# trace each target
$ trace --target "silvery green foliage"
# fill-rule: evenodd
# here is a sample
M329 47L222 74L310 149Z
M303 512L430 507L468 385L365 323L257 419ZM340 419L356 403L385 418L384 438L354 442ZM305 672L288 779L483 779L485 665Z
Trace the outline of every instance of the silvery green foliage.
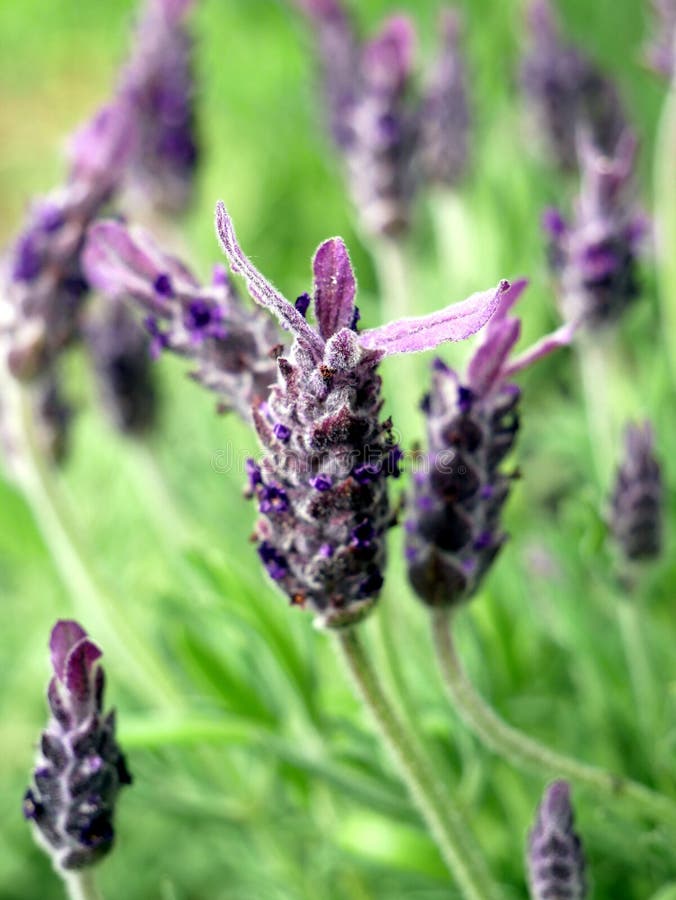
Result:
M631 424L626 428L624 453L616 475L611 501L610 527L624 557L629 561L647 560L659 556L662 544L663 506L663 489L661 467L655 455L653 429L648 421L642 425Z
M611 155L605 155L583 138L580 143L581 183L573 215L569 223L557 210L547 210L543 223L550 240L550 264L558 283L558 292L563 314L568 321L581 322L587 329L594 330L614 323L639 296L638 260L641 242L647 228L646 220L636 209L633 199L636 141L631 132L625 132Z
M607 152L611 152L626 125L626 119L615 87L596 65L573 45L565 43L561 38L550 3L546 0L532 0L528 11L531 39L530 47L522 63L521 84L534 124L534 130L554 164L565 170L574 170L577 166L577 138L581 131L587 132L596 146Z
M192 197L199 158L194 107L194 86L192 70L192 43L184 21L195 0L147 0L140 17L130 58L121 74L120 93L128 99L134 115L137 135L127 174L128 184L155 208L164 213L175 214L184 211Z
M420 456L414 475L406 522L406 555L410 583L422 601L431 606L451 606L473 597L507 538L501 526L501 510L508 496L513 475L500 466L514 445L519 425L520 388L510 380L511 376L553 350L570 342L574 329L567 325L545 338L514 360L508 359L520 335L520 319L507 315L527 284L519 280L502 297L499 307L484 332L482 342L475 352L462 378L439 359L434 362L431 388L422 405L427 418L427 451Z
M103 713L104 672L99 663L101 652L78 623L61 619L52 630L50 645L53 672L47 695L52 717L41 737L37 763L33 774L34 784L25 794L23 808L25 817L33 823L36 835L51 857L56 868L62 870L82 869L92 865L110 852L114 841L114 815L119 789L132 782L124 757L115 740L115 712Z
M573 812L570 801L570 788L566 781L556 781L548 787L538 809L535 824L528 838L527 865L531 900L584 900L587 894L584 855L580 839L574 830Z
M254 404L254 423L265 454L260 464L249 463L249 493L258 501L259 517L256 528L259 554L267 572L294 603L316 612L318 624L338 628L358 621L373 607L382 586L385 560L384 535L392 523L386 480L397 476L401 452L394 441L389 420L381 421L379 362L385 355L429 349L446 340L462 340L482 327L494 312L508 283L426 317L405 319L362 332L357 331L356 283L346 248L340 237L328 240L319 246L313 261L314 283L312 297L306 293L291 304L259 273L240 250L231 220L221 203L217 209L217 230L233 271L244 275L252 298L269 309L294 336L292 347L277 358L278 377L266 400ZM314 303L315 327L310 326L305 315Z
M273 357L281 349L279 333L270 318L257 308L247 309L242 303L225 271L219 267L215 269L212 284L202 285L181 262L163 251L146 230L110 220L102 220L90 229L83 257L83 263L87 276L95 287L113 300L130 302L145 314L145 325L151 339L150 352L157 357L164 349L177 354L195 363L191 376L216 393L222 410L233 409L246 421L251 421L251 406L266 397L270 384L276 379L276 368Z

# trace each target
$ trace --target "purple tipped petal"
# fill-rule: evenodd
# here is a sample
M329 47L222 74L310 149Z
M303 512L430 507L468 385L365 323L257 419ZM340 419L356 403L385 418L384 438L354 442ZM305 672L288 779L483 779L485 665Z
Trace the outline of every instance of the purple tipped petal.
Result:
M572 341L579 323L569 323L562 326L536 343L526 351L518 356L504 371L505 378L518 372L557 349L568 346Z
M385 355L430 350L444 342L462 340L479 331L497 310L501 299L510 288L509 282L503 280L495 290L476 293L464 301L447 307L440 311L420 318L405 318L383 326L359 333L359 342L363 348L381 351Z
M82 257L84 271L90 283L101 291L119 294L127 292L133 294L140 290L143 294L147 293L147 282L154 283L163 276L167 278L155 259L145 249L138 239L139 235L132 232L127 226L112 220L105 220L96 223L90 227Z
M398 91L403 88L411 72L415 42L415 30L411 21L406 16L394 16L385 22L381 31L364 49L363 65L372 84L388 91Z
M58 620L52 631L49 644L51 655L51 661L54 672L61 682L65 680L66 662L68 655L78 642L87 637L86 631L76 622L72 620Z
M321 244L317 251L313 260L315 309L320 335L326 340L342 328L350 328L354 313L354 301L356 290L356 282L347 249L341 238L332 238Z
M263 306L267 307L276 315L283 327L293 332L314 356L320 357L323 350L323 342L308 324L298 310L271 285L258 271L244 254L238 243L232 221L223 203L219 201L216 208L216 225L217 235L223 250L229 260L233 272L241 274L245 279L251 297Z
M92 666L103 655L98 646L88 639L82 638L71 651L66 660L64 676L63 680L68 691L80 702L86 702L90 695L92 680Z

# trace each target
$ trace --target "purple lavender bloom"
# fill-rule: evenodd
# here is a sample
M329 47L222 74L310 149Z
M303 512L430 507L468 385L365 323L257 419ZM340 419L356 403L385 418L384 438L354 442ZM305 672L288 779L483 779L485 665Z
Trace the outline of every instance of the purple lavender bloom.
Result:
M339 0L296 0L314 23L333 136L345 162L351 194L363 225L371 234L395 236L407 229L414 186L412 168L415 145L415 120L406 106L413 58L414 32L411 22L403 16L395 16L385 21L378 35L368 42L360 43L350 20Z
M646 58L649 65L654 71L668 79L673 78L676 73L676 0L653 0L652 4L654 9L655 17L654 37L646 49Z
M226 272L217 269L212 285L202 286L182 263L162 251L146 231L104 219L90 229L83 257L83 266L92 284L109 297L130 301L147 313L146 326L151 339L151 351L155 356L165 349L194 361L196 368L192 374L195 379L218 394L222 409L232 409L249 422L252 403L267 396L269 386L276 378L276 369L272 357L280 348L279 336L270 319L258 310L245 310Z
M538 809L535 824L529 835L526 864L528 871L531 900L584 900L587 894L585 875L585 859L580 839L574 830L573 812L570 800L570 789L568 783L562 780L553 783L548 787Z
M440 31L442 39L441 53L433 68L428 82L422 96L418 121L417 154L424 178L428 183L454 185L460 180L467 166L470 120L468 104L465 66L459 50L459 37L460 27L458 15L450 10L444 10L440 18Z
M631 133L625 132L618 144L613 156L604 156L586 140L581 140L582 181L573 218L569 225L558 211L547 211L543 224L550 237L550 263L558 281L560 300L564 316L570 321L580 321L593 330L615 321L639 295L637 264L640 243L646 229L645 218L636 211L631 199L632 181L637 143Z
M510 379L512 375L559 347L567 344L573 336L573 326L565 326L542 340L513 361L508 359L520 335L520 320L508 314L528 283L520 280L502 297L499 308L485 330L482 342L473 355L463 380L440 360L433 367L431 390L422 404L427 416L428 449L422 469L415 473L405 527L407 538L406 554L409 580L421 600L431 606L450 606L466 601L474 595L506 539L500 525L501 510L507 498L513 476L501 470L500 465L512 448L518 431L520 390Z
M617 472L611 500L610 527L624 557L631 561L652 559L659 555L662 543L663 496L661 468L654 452L654 437L650 423L646 422L642 426L633 424L626 428L624 456Z
M8 365L13 375L20 380L30 380L46 372L58 355L78 334L81 310L89 288L80 266L80 255L87 226L95 219L118 186L133 143L133 121L126 103L119 101L104 108L75 136L71 150L71 170L67 184L32 205L25 227L11 253L5 287L6 313L3 317Z
M104 672L98 662L102 654L81 626L73 621L62 620L57 622L51 634L50 645L53 674L46 693L52 717L42 735L34 776L34 784L24 795L23 810L25 817L34 823L36 836L51 857L56 868L63 871L86 868L96 863L112 849L114 838L113 820L118 791L132 781L124 757L115 740L115 712L103 715Z
M506 283L427 317L406 319L359 333L353 329L356 283L345 244L336 237L319 246L313 261L315 327L259 273L241 251L224 204L217 205L217 234L234 272L244 275L252 298L270 310L295 337L291 350L278 358L278 378L267 399L254 407L254 424L267 455L249 478L250 493L258 499L260 513L256 528L259 552L267 572L294 603L316 612L318 624L337 628L355 623L373 607L382 585L385 556L384 536L393 519L388 500L387 479L398 474L396 445L389 420L380 422L381 398L377 365L385 355L431 349L443 341L464 339L486 324L508 287ZM370 478L360 478L355 474L364 463L372 467ZM278 423L288 428L288 440L278 439Z
M523 62L521 76L522 87L531 111L537 135L543 140L547 152L558 166L565 170L573 170L577 167L576 140L581 128L589 133L594 143L605 152L611 151L626 126L626 120L616 89L594 63L573 46L563 43L548 0L533 0L529 9L529 20L532 42L531 47Z
M181 213L191 201L198 158L194 109L194 89L192 73L192 43L183 22L194 0L147 0L137 31L135 44L128 64L122 72L121 94L128 98L135 115L138 138L129 171L129 183L157 209L171 213Z
M150 339L147 333L124 303L119 300L113 300L101 305L102 309L90 316L85 331L87 345L90 352L98 386L104 405L112 421L123 433L139 435L148 432L155 424L157 412L157 392L151 370Z

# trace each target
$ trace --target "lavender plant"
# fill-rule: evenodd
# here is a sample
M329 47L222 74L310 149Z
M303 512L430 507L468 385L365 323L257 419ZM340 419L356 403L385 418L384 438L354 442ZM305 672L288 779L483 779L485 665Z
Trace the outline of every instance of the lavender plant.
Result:
M594 63L574 46L561 40L549 0L533 0L529 7L528 19L531 35L531 45L522 63L521 83L534 123L534 130L545 144L547 154L557 166L564 170L574 170L577 165L576 139L580 130L589 131L594 144L607 153L612 151L625 127L625 117L616 88Z
M621 552L627 562L652 559L659 555L662 542L662 518L663 492L661 468L654 452L654 436L650 423L646 422L641 425L631 424L626 428L624 454L617 471L611 499L610 528Z
M653 37L645 49L646 60L653 70L667 79L671 78L676 70L676 3L672 0L652 0L655 16Z
M570 787L566 781L557 781L548 786L538 810L535 824L528 837L527 865L531 900L583 900L587 895L584 855L580 839L574 829L573 811L570 800Z
M53 672L47 694L51 718L41 737L33 784L26 792L23 804L24 815L34 826L35 836L50 856L56 870L72 888L74 897L84 895L77 892L78 877L70 874L88 870L112 850L114 839L114 816L119 790L132 781L124 756L115 741L115 712L103 713L104 672L99 663L102 651L89 638L85 630L75 621L59 620L53 628L50 640L51 661Z
M581 141L582 180L573 219L569 224L556 210L548 210L544 218L544 226L550 237L550 263L557 280L562 312L567 320L583 323L587 329L596 330L615 322L639 295L638 262L640 244L646 229L645 217L637 212L632 198L636 150L636 140L630 132L625 131L611 155L604 155L586 139Z
M394 440L390 421L380 422L381 398L377 364L387 355L428 350L446 340L462 340L484 326L508 287L508 282L427 317L406 319L359 333L355 301L356 283L345 244L336 237L319 246L313 261L313 297L304 294L294 305L281 296L257 271L240 250L227 210L220 203L217 209L218 235L233 270L245 276L251 297L271 311L295 337L291 352L277 358L278 378L267 400L254 406L254 425L266 452L262 465L250 464L250 493L257 498L260 516L256 532L259 554L267 571L295 604L313 610L324 627L341 627L356 622L371 609L383 585L384 537L392 522L386 491L386 479L397 476L401 452ZM313 300L317 327L312 329L305 317Z

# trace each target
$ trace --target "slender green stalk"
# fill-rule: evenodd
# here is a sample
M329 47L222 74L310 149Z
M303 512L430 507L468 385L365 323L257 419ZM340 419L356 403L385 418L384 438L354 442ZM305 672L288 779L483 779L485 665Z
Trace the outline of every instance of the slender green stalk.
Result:
M477 271L477 226L470 216L466 200L456 190L439 188L430 199L430 210L435 232L438 267L446 283L452 286L459 296L474 288ZM485 230L481 237L481 257L484 270L492 271L498 266L493 264L494 248L486 246L492 236Z
M63 873L62 876L69 900L103 900L103 895L97 885L94 872L91 868L83 870Z
M589 438L595 466L597 483L602 490L606 490L617 453L615 451L616 444L615 427L607 361L607 336L595 336L581 335L578 344L578 358L588 423Z
M635 703L636 714L644 738L651 739L654 734L653 728L657 718L657 699L655 689L655 681L643 638L640 605L640 597L624 596L615 598L616 612Z
M337 633L336 638L344 659L364 703L373 717L383 740L395 761L417 807L430 830L451 873L466 900L486 900L500 895L487 872L479 851L470 837L469 831L447 797L442 787L434 780L429 763L402 723L384 692L355 627Z
M623 799L653 818L676 825L676 801L638 783L554 751L529 737L502 720L475 690L463 670L454 646L450 611L438 610L431 615L433 636L438 664L451 700L467 725L487 747L524 770L535 770L554 777L565 777L599 794L615 799Z
M658 283L663 321L662 330L672 381L676 384L676 251L676 179L674 171L676 156L676 72L665 100L657 137L654 166L654 211L656 227L658 274Z
M87 555L81 546L69 512L37 444L33 426L33 412L27 390L11 383L8 377L3 385L3 400L11 404L11 417L14 428L15 456L13 463L14 474L30 506L45 543L77 614L93 631L105 632L107 646L111 653L117 653L124 666L124 671L135 692L146 696L153 704L174 709L182 701L161 663L150 654L147 647L119 608L115 598L108 594L89 567Z

